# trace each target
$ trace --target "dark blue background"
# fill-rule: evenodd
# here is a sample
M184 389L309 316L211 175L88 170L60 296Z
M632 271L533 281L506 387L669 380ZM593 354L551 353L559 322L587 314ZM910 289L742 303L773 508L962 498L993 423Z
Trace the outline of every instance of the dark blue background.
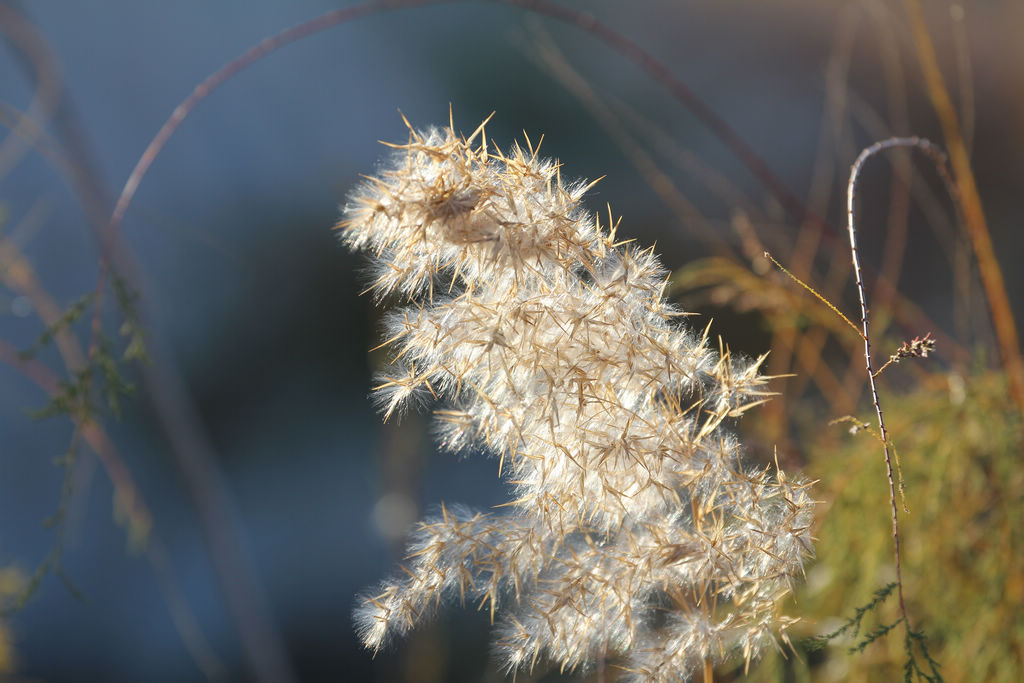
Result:
M620 233L657 245L672 268L703 252L577 102L528 57L533 18L520 10L487 4L412 9L362 20L290 45L231 80L198 108L157 159L123 225L122 236L140 263L147 326L180 368L213 443L244 526L245 542L303 680L481 680L487 659L486 616L454 609L432 628L374 662L356 646L350 616L355 593L389 573L401 548L375 524L374 509L385 490L402 491L420 515L443 500L485 507L505 499L494 460L434 453L425 417L382 428L368 400L376 312L361 291L360 261L337 246L331 227L346 193L385 151L376 140L405 140L399 108L418 126L444 122L451 102L458 127L467 132L494 109L488 136L506 147L524 130L562 160L566 176L606 177L590 199L594 210L608 202L625 217ZM150 139L178 102L205 76L266 36L340 5L329 1L63 2L20 4L59 59L70 105L95 162L98 181L114 196ZM824 104L825 70L841 20L840 3L774 2L604 2L577 2L657 55L762 154L799 197L808 193ZM30 680L195 680L201 676L180 642L146 559L126 551L125 532L112 521L112 489L101 468L75 499L65 564L87 599L79 603L51 576L28 606L10 620L21 672ZM1021 254L1021 203L1024 54L1018 42L1021 9L990 3L968 14L978 92L977 171L999 254ZM155 527L206 636L234 679L246 678L234 625L229 622L187 494L146 400L130 400L122 421L107 423L155 516ZM31 572L55 541L40 522L57 508L62 473L51 461L65 450L72 428L66 420L32 421L25 414L45 398L5 365L0 368L0 563ZM34 153L0 181L5 232L38 204L48 211L39 229L18 240L49 291L65 306L95 286L98 250L82 210L54 170ZM594 88L631 103L761 203L768 195L710 134L634 65L574 28L542 23ZM940 321L948 320L948 269L923 237L910 254L904 286ZM875 107L885 107L873 25L865 19L855 43L851 87ZM0 51L0 99L23 109L31 98L33 80L10 49ZM25 347L42 331L36 318L15 316L12 296L0 297L0 336ZM939 138L910 52L905 51L913 126L912 132ZM680 176L680 185L714 224L725 231L731 208L698 192L695 182ZM764 337L737 329L729 342L751 353L763 352ZM934 14L944 66L952 66L944 14ZM1021 305L1022 275L1011 266L1006 273L1011 296ZM837 191L828 217L843 220ZM858 147L872 140L858 129L850 140ZM864 240L877 242L880 228L867 225ZM41 356L56 369L56 355Z

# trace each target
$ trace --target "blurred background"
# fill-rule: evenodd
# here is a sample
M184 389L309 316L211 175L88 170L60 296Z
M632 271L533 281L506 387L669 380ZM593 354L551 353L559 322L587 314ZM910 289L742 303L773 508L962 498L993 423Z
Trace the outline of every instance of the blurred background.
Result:
M0 2L0 543L0 594L6 595L0 666L12 681L232 681L291 674L295 680L408 681L503 680L489 654L488 615L455 607L375 659L357 645L350 616L357 595L396 568L406 530L445 501L485 509L508 499L494 459L435 452L427 413L383 426L368 399L372 374L387 358L376 346L379 311L362 296L364 261L342 250L332 229L347 193L386 151L377 141L406 141L400 110L418 128L449 121L468 134L493 111L487 136L504 149L526 133L572 177L604 178L589 196L588 208L624 216L619 234L654 244L674 274L674 296L743 355L774 351L768 366L784 396L741 424L752 460L771 458L823 480L819 558L790 613L804 617L798 637L831 630L892 578L887 491L878 444L827 423L846 414L871 418L857 336L761 257L764 248L854 317L856 299L841 231L820 226L806 211L842 227L848 167L863 146L897 133L947 140L924 77L908 1L573 2L656 57L765 163L778 187L753 173L692 106L687 108L622 53L575 26L496 2L404 8L339 25L285 47L234 76L195 108L153 163L121 225L94 335L102 227L136 161L171 112L201 80L266 37L346 3L320 1ZM940 341L936 358L887 369L885 386L908 484L907 563L911 606L949 680L1011 680L1022 664L1021 413L1008 375L979 265L938 174L922 158L896 154L870 163L861 187L862 240L882 362L903 340L929 332ZM1013 313L1023 316L1024 45L1024 4L1007 2L925 3L925 22L953 103ZM766 680L887 680L903 667L901 637L849 656L849 642L782 660L769 655L752 673ZM721 681L741 676L742 665L724 664ZM807 209L794 210L777 188L783 187ZM558 679L541 669L520 680Z

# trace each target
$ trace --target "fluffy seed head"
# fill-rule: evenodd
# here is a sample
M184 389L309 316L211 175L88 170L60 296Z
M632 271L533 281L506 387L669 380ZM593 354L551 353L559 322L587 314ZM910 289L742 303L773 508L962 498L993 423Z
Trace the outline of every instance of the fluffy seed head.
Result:
M811 502L805 484L741 467L738 441L725 430L728 422L766 397L758 361L744 364L678 323L681 312L663 299L666 275L654 253L616 240L617 223L590 215L579 205L588 185L562 181L559 163L542 159L529 143L504 153L488 147L482 126L466 140L449 128L410 133L408 144L396 145L383 171L352 194L340 225L343 242L374 257L373 292L405 301L388 315L385 334L394 356L374 391L386 418L415 400L434 399L444 448L482 449L495 455L516 493L501 515L442 509L441 517L423 522L411 540L405 572L365 598L355 615L365 645L376 651L390 636L405 633L445 600L473 600L499 619L497 645L509 669L532 666L544 658L570 670L609 656L636 680L683 681L696 666L739 649L748 659L788 623L775 609L810 550Z

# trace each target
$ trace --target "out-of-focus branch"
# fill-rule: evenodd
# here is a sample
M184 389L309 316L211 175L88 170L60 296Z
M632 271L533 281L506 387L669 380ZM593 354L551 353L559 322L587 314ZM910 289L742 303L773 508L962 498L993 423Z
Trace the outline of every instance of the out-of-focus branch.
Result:
M188 403L177 382L167 391L159 382L174 374L166 371L166 361L151 352L152 365L142 365L143 376L157 406L161 423L172 445L172 451L185 474L229 609L240 632L243 646L254 676L261 681L292 681L294 677L282 638L273 625L262 590L240 545L240 529L217 471L212 450L195 419L182 420L181 415L191 415ZM101 247L101 258L90 343L85 362L90 363L97 354L102 318L102 297L113 260L122 276L138 291L138 279L130 256L110 231L104 232L109 203L95 173L86 172L92 167L84 143L69 117L64 117L56 128L60 138L56 158L72 157L60 169L67 175L96 231ZM195 649L194 619L182 618L188 611L172 606L172 616L178 626L186 629L182 636L200 667L223 678L223 666L208 666L216 660L208 648ZM52 53L40 35L28 32L27 66L32 66L39 54L54 62ZM114 446L94 423L79 425L86 440L103 440L108 455ZM111 478L124 478L128 471L119 459L104 461L102 452L96 451ZM9 4L1 4L6 20L30 23ZM122 489L119 501L134 501L134 488ZM183 440L195 450L182 453ZM20 117L20 123L32 117Z
M716 255L727 256L732 252L729 245L690 200L658 165L652 157L629 133L607 103L594 90L591 86L571 65L550 35L537 25L532 33L533 38L528 57L545 69L582 104L614 143L633 165L666 206L675 213L680 222L691 230L696 238Z
M930 35L919 2L915 0L905 0L918 57L926 81L928 94L942 127L968 231L978 263L982 284L985 290L1005 370L1009 379L1011 396L1020 410L1024 413L1024 361L1021 356L1019 336L1000 266L995 254L967 149L961 131L957 113L944 82Z
M746 143L744 139L692 90L673 75L669 68L636 43L588 13L545 0L494 0L499 4L509 5L568 24L596 38L618 54L637 65L719 138L752 174L776 199L793 219L819 234L827 246L841 247L840 231L809 209L774 173L763 159ZM443 4L460 0L377 0L330 12L292 27L264 40L227 64L199 84L175 109L148 145L122 188L108 225L96 295L97 304L93 331L97 331L108 264L107 254L116 242L114 238L138 188L155 159L186 118L210 93L235 75L281 47L349 21L397 9ZM894 310L907 321L908 326L933 329L938 327L920 309L905 301L894 301Z
M92 420L83 420L73 414L71 418L81 433L82 437L99 458L113 484L119 508L127 517L128 525L136 536L140 530L148 531L151 527L151 514L140 495L131 473L117 453L113 443L100 425ZM16 347L4 339L0 339L0 361L14 368L34 383L48 395L52 397L61 392L61 379L40 361L21 358Z
M163 545L152 530L152 516L115 445L97 422L79 423L82 437L96 455L113 483L119 513L124 514L131 537L137 539L144 535L147 558L151 565L175 626L186 648L207 679L212 681L225 680L227 672L205 638L171 568ZM44 325L55 330L54 338L59 352L69 373L74 374L85 367L85 356L75 335L70 330L56 328L63 313L39 281L32 266L11 240L0 238L0 277L10 289L28 298ZM60 380L48 367L36 361L22 359L8 342L0 340L0 359L19 370L52 397L60 391Z
M0 2L0 33L33 65L35 90L27 111L30 117L48 120L57 108L62 88L62 81L57 63L33 25L11 6ZM41 130L21 120L0 145L0 178L5 177L18 163L31 148L34 136Z
M47 328L54 329L54 341L69 373L73 375L85 367L85 357L78 343L68 331L59 327L58 322L62 315L61 309L40 283L34 269L17 248L12 240L0 236L0 279L10 289L24 296L29 300L40 319Z
M170 567L164 547L152 529L152 516L131 474L114 444L101 425L93 421L78 421L75 426L80 429L83 440L90 446L107 473L114 487L119 512L124 515L132 537L144 532L146 539L146 555L153 569L176 627L187 649L202 672L211 681L225 680L226 670L207 642ZM52 398L60 392L60 378L41 362L21 358L16 348L6 340L0 339L0 361L17 370Z

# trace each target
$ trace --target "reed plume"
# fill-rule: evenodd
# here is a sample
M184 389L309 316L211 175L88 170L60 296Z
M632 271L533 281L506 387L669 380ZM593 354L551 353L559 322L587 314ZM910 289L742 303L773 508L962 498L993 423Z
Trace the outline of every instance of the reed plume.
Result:
M605 657L623 669L625 680L674 681L738 651L748 660L792 622L776 609L811 550L812 503L805 483L741 465L739 441L727 431L728 422L767 398L760 361L742 362L677 320L684 313L665 300L666 272L653 252L616 239L617 222L592 216L580 204L589 184L562 180L559 163L541 158L529 142L504 153L488 145L483 124L467 139L446 128L410 132L408 144L396 145L378 177L370 178L349 198L339 228L347 246L372 254L375 272L371 287L377 296L405 302L386 317L386 340L394 356L373 392L386 418L421 402L436 402L441 445L449 451L485 451L495 455L516 496L498 513L444 507L414 531L403 571L360 600L355 616L360 637L373 652L429 617L444 602L469 600L488 608L497 624L497 649L509 671L551 660L563 669L584 668Z

